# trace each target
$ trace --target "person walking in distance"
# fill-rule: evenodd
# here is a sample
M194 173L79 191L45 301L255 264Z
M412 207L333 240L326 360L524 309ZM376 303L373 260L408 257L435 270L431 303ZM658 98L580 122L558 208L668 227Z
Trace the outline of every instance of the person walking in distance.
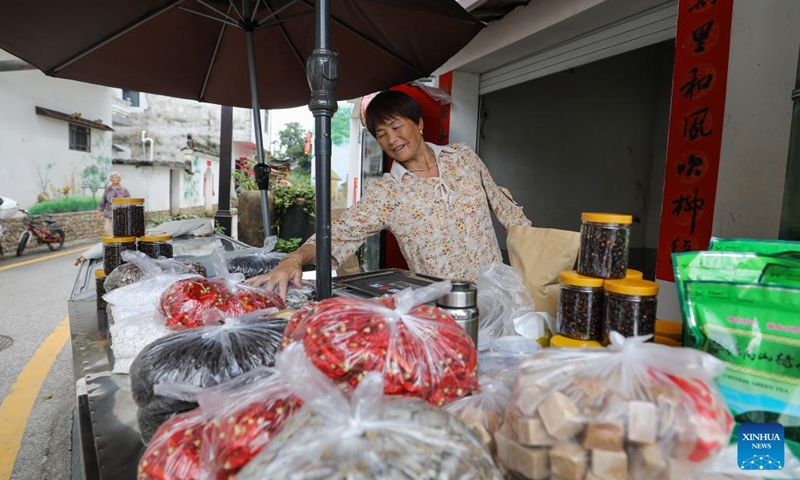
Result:
M130 194L128 190L121 186L121 175L117 172L112 172L109 178L110 184L105 190L98 207L98 216L102 216L104 223L104 234L107 236L113 236L112 219L112 199L117 198L130 198Z

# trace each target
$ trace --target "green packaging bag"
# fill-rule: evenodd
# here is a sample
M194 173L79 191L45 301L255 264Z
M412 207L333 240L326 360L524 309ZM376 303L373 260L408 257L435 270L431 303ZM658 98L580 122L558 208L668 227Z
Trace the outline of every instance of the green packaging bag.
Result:
M764 284L800 288L800 268L797 268L783 265L773 264L768 264L765 268L759 281L759 283Z
M713 251L742 252L772 255L786 253L796 253L800 252L800 242L768 239L769 240L757 239L747 239L737 238L729 239L712 237L710 241L708 250Z
M796 457L800 457L800 370L800 288L779 287L771 285L689 280L685 282L685 292L698 349L705 351L728 363L726 370L716 380L738 424L748 422L777 422L784 425L786 444Z
M800 269L800 261L792 258L773 256L763 254L715 251L695 251L672 254L675 281L684 325L683 346L696 346L699 340L693 337L697 329L692 320L686 298L685 285L686 281L715 281L750 284L757 283L761 280L765 269L769 266L779 266L788 269L796 268ZM774 276L771 284L780 283L777 279L785 277L787 273L781 273L782 277Z

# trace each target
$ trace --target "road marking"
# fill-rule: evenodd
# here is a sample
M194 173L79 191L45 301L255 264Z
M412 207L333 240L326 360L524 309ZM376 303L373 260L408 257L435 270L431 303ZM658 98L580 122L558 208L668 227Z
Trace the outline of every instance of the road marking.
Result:
M6 270L26 265L43 261L53 258L85 251L88 248L85 246L83 247L52 254L45 256L29 260L19 262L6 266L0 267L0 271Z
M66 316L55 328L40 346L21 372L0 406L0 480L6 480L10 479L16 459L27 424L31 412L42 385L50 370L56 358L63 348L70 336L69 321Z

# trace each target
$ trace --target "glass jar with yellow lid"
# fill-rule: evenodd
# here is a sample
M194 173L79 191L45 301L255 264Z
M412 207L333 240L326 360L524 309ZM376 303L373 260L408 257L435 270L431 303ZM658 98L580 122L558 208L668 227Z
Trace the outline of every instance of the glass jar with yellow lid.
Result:
M574 270L560 272L559 276L560 282L559 296L557 312L557 331L559 335L578 340L593 340L598 341L602 338L604 293L603 284L603 279L580 275Z
M107 305L106 301L101 297L106 293L104 284L107 276L103 269L98 269L94 271L95 276L96 302L97 309L105 309Z
M144 235L145 231L144 202L144 198L114 198L112 201L112 222L113 236L132 236L136 237Z
M173 258L173 253L172 236L159 233L151 233L139 238L139 251L154 259L158 259L160 257L169 258Z
M136 237L132 236L114 236L110 237L103 237L103 270L108 275L117 267L125 262L122 258L122 252L126 250L136 250Z
M658 284L652 281L631 279L621 279L604 281L605 297L605 310L603 330L603 343L608 344L610 331L616 331L626 337L654 334L656 322Z
M582 219L580 246L577 267L577 272L582 275L599 278L610 279L619 279L625 277L628 264L629 249L631 226L633 220L631 215L627 215L604 213L582 213Z

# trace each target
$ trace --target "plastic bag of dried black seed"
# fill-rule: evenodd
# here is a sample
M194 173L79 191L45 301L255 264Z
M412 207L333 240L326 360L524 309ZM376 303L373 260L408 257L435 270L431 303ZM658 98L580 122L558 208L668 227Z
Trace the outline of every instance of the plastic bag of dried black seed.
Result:
M170 259L154 260L142 252L132 251L124 251L121 258L126 262L113 270L106 279L104 285L107 293L117 288L135 283L148 278L163 274L194 274L206 277L206 270L202 263L185 260L176 260Z
M226 319L223 325L200 327L175 333L162 338L146 346L135 359L130 370L133 399L140 408L147 408L162 413L172 410L176 412L186 409L185 399L171 399L157 394L153 388L160 383L178 383L200 387L207 387L224 383L237 376L259 366L272 366L286 325L286 319L268 317L271 312L258 311L238 319Z
M303 478L307 479L396 480L413 478L423 480L446 479L477 480L499 480L504 477L494 463L488 450L461 420L420 400L397 396L385 396L382 376L374 372L367 373L349 399L307 359L301 345L293 344L280 353L276 368L288 378L294 379L289 388L304 401L304 407L286 423L280 433L270 441L262 452L245 466L235 478L242 480Z
M227 262L228 270L232 273L240 273L247 279L252 277L270 272L287 254L273 251L278 240L276 236L270 236L265 239L264 248L245 250L227 258Z

